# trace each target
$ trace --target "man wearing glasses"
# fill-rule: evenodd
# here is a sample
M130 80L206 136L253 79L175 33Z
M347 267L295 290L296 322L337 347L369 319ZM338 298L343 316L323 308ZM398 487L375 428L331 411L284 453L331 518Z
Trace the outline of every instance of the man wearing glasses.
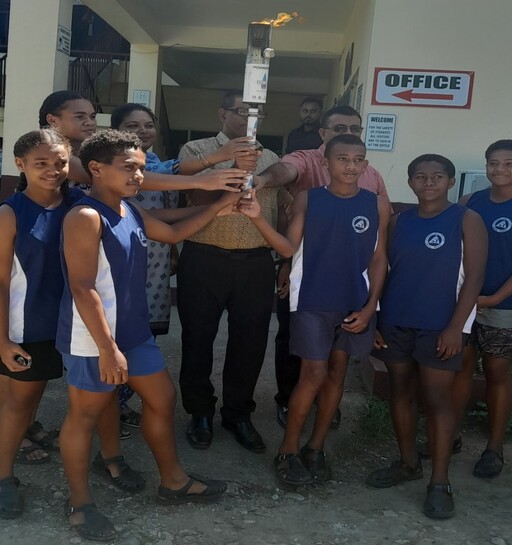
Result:
M187 440L196 450L210 447L213 435L212 423L217 399L210 378L213 360L213 345L223 310L228 310L228 338L223 373L223 403L221 409L222 425L231 432L242 446L255 453L264 452L266 448L262 438L251 423L250 415L255 409L253 393L264 360L273 301L275 272L271 249L248 217L238 213L217 217L207 226L184 242L177 273L178 312L182 326L182 362L180 376L180 385L184 408L192 416L187 432ZM234 166L257 174L278 161L277 155L266 148L259 151L245 139L248 117L248 106L243 103L241 91L230 91L224 97L218 114L223 129L214 137L189 142L180 150L179 159L195 155L208 166L205 157L229 143L233 145L233 160L216 164L214 168L229 168ZM276 225L278 209L278 194L287 194L283 188L268 188L259 193L265 215L271 224ZM194 205L208 204L222 192L190 191L188 197Z
M277 163L268 168L260 175L254 178L255 187L259 190L264 187L286 185L293 197L301 191L330 184L329 172L323 165L325 146L335 135L350 133L360 137L363 131L361 115L350 106L343 105L331 108L323 114L319 131L323 144L317 149L301 150L286 155ZM300 358L290 354L288 350L289 332L289 310L288 287L289 263L284 263L279 270L277 282L278 298L277 312L279 328L275 341L275 368L278 391L275 397L277 405L277 421L282 427L286 427L287 410L289 398L297 382L300 371ZM359 186L389 199L382 177L379 172L369 164L358 181ZM330 427L339 428L341 414L338 410Z

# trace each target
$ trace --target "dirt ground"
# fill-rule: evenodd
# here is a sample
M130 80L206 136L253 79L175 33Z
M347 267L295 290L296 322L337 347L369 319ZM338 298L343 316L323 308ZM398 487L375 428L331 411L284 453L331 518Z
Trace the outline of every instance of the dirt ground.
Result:
M360 419L366 405L367 395L360 386L357 366L352 366L342 405L342 424L339 430L330 433L326 448L333 471L332 480L323 486L284 489L275 478L272 461L283 433L275 421L273 359L273 339L278 324L273 317L266 360L256 394L257 408L252 420L267 442L267 453L258 455L250 453L238 445L227 431L220 427L220 417L215 418L214 441L209 451L196 451L189 447L183 433L188 419L179 402L176 414L177 441L181 459L188 470L207 476L225 479L229 482L227 495L218 503L210 506L188 505L171 508L159 505L154 500L158 483L156 466L139 433L123 443L123 451L132 467L141 470L147 481L147 489L137 496L125 495L98 477L90 476L97 505L113 520L118 531L116 543L126 545L308 545L364 544L441 545L512 545L512 465L508 462L500 477L490 483L471 477L472 467L484 446L484 434L474 425L464 435L463 451L452 459L451 478L457 509L456 517L446 521L434 521L427 518L421 512L430 465L425 463L425 479L387 490L374 490L365 486L364 477L372 469L390 463L398 454L392 438L377 444L366 440L360 428ZM27 501L23 518L13 521L0 520L0 545L48 545L77 544L85 542L69 529L62 511L67 492L61 461L58 455L52 455L52 463L41 466L16 465L16 474L22 482L21 489ZM64 414L66 401L64 381L50 384L41 407L39 418L47 428L58 427ZM173 377L177 379L179 364L179 324L173 307L172 333L160 342ZM215 383L220 386L227 325L223 322L215 352ZM505 460L512 460L511 443L505 446Z

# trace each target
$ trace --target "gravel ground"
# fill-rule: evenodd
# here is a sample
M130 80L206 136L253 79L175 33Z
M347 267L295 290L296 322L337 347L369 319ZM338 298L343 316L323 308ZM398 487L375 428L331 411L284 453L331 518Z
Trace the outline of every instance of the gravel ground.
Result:
M268 447L266 454L252 454L238 445L227 431L220 427L220 418L216 416L213 447L206 451L194 451L186 442L184 432L188 418L178 402L176 421L178 448L185 467L195 473L228 480L228 492L221 502L210 506L186 505L171 508L159 505L154 500L158 483L156 466L139 433L123 443L123 451L131 465L142 472L148 483L146 490L136 496L125 495L98 477L90 476L97 504L114 522L119 533L115 543L127 545L303 545L364 544L441 545L512 545L512 472L508 464L500 477L491 482L476 479L470 474L486 440L481 430L473 427L465 433L463 450L452 461L451 476L458 516L447 521L432 521L420 513L428 478L385 490L374 490L365 486L364 479L369 470L388 464L398 455L392 438L377 444L365 440L359 428L359 421L365 407L367 396L360 386L357 366L352 366L342 406L342 427L329 435L326 448L333 471L333 479L323 486L284 489L276 480L272 462L283 432L275 422L273 359L273 347L270 341L266 360L256 394L258 408L252 420L265 439ZM16 466L16 474L21 480L27 507L23 517L15 521L0 521L0 545L48 545L77 544L85 542L69 529L62 511L67 492L61 461L58 455L52 455L52 463L41 466ZM56 381L50 385L42 403L39 418L47 428L58 426L64 414L66 401L64 381ZM171 374L176 380L179 366L179 324L173 308L172 333L159 342L166 356ZM216 347L214 383L220 385L227 326L224 321ZM277 324L274 317L271 326L270 340L275 335ZM509 443L505 449L505 458L510 461L512 449ZM425 463L425 475L429 474L430 464Z

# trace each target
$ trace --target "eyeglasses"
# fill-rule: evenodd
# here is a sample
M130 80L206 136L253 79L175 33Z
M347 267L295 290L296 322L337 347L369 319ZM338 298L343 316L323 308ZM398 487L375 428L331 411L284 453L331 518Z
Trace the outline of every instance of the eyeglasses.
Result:
M240 107L238 108L222 108L227 111L232 111L236 113L238 115L242 117L249 117L249 109ZM267 113L259 111L257 115L258 119L262 119L266 118L266 114Z
M336 133L341 134L345 134L349 132L352 134L356 135L360 135L363 131L363 127L358 125L354 125L348 126L343 124L339 124L332 127L325 127L326 130L330 130Z

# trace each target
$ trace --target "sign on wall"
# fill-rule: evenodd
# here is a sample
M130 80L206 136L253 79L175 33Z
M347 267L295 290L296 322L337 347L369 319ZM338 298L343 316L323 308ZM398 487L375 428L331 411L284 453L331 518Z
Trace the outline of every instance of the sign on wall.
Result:
M365 142L367 150L382 151L393 151L394 147L394 143L396 123L397 116L394 114L389 114L371 113L367 115L366 134L366 142Z
M372 105L391 105L425 107L463 108L468 110L471 105L474 72L468 71L456 71L405 69L381 68L376 67L374 74Z
M71 31L63 26L59 24L57 31L57 50L62 52L69 56L70 55L71 35Z

